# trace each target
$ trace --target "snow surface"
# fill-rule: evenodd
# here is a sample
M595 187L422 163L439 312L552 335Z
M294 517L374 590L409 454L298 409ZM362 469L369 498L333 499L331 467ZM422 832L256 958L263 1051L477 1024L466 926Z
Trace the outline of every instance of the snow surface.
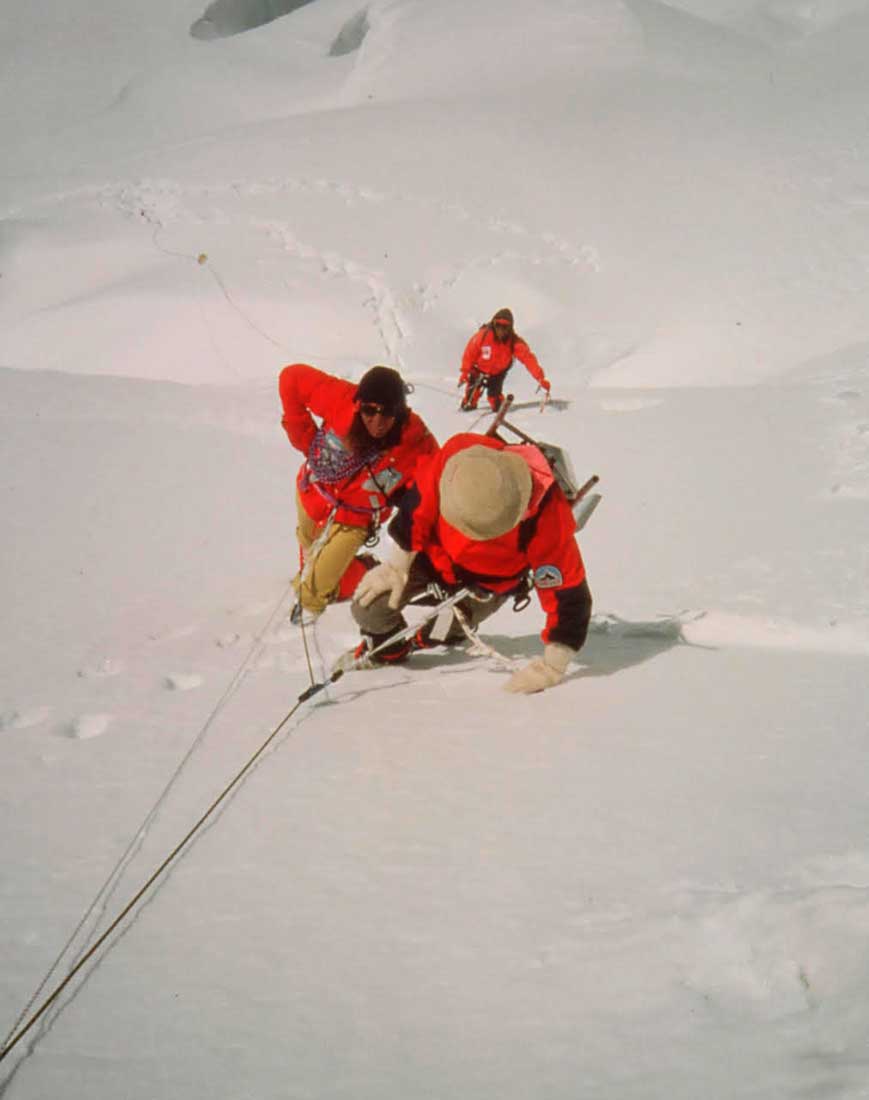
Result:
M533 698L506 695L502 667L464 654L425 653L405 668L349 675L297 711L245 779L0 1068L0 1092L10 1100L198 1098L709 1100L869 1098L869 706L869 0L475 0L129 2L7 4L0 41L0 541L3 625L0 673L0 1033L27 1019L276 728L310 682L301 634L286 620L294 561L293 477L300 461L279 428L278 370L301 359L353 379L375 362L396 364L417 387L412 402L442 440L470 424L456 409L459 354L476 325L507 304L569 409L517 412L522 428L568 448L579 476L599 473L604 499L581 539L597 611L589 640L562 686ZM484 638L511 659L535 655L542 616L535 606L491 620ZM356 636L346 608L331 607L308 638L316 677ZM533 397L532 379L517 367L510 380L519 401Z

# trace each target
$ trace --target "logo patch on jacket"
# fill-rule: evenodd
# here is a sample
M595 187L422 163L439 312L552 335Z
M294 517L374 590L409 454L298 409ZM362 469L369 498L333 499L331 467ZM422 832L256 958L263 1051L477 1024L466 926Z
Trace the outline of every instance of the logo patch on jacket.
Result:
M535 570L533 576L534 585L538 588L542 589L560 587L563 583L563 576L560 570L554 565L542 565Z
M492 348L488 345L483 345L481 349L481 358L485 360L491 359L492 355Z
M388 496L392 491L402 480L403 474L393 467L387 467L371 476L363 483L363 489L368 492L380 492Z

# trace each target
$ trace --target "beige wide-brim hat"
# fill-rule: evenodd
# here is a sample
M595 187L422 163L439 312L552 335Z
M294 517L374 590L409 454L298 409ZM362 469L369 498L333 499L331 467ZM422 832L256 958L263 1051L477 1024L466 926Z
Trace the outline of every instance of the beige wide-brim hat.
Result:
M445 463L439 484L441 514L446 521L467 537L479 541L497 538L518 525L527 510L532 492L532 479L529 467L520 455L475 444L453 455Z

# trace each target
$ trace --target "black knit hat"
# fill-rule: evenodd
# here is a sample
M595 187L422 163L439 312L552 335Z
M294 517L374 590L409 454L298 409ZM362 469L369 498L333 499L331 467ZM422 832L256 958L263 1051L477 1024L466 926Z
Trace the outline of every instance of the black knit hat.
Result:
M399 416L406 412L406 390L404 382L396 370L382 365L378 365L369 369L363 376L358 385L354 399L358 403L372 402L382 406Z

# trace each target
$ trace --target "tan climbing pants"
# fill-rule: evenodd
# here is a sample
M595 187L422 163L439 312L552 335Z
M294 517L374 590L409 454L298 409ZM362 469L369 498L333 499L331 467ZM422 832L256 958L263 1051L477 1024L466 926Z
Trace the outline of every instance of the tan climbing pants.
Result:
M322 612L328 604L336 598L342 578L368 536L368 528L333 523L324 542L314 552L314 558L310 558L311 548L320 537L326 525L316 523L305 511L297 494L297 508L298 524L296 530L297 539L302 552L304 566L293 582L293 587L304 609L315 614Z

